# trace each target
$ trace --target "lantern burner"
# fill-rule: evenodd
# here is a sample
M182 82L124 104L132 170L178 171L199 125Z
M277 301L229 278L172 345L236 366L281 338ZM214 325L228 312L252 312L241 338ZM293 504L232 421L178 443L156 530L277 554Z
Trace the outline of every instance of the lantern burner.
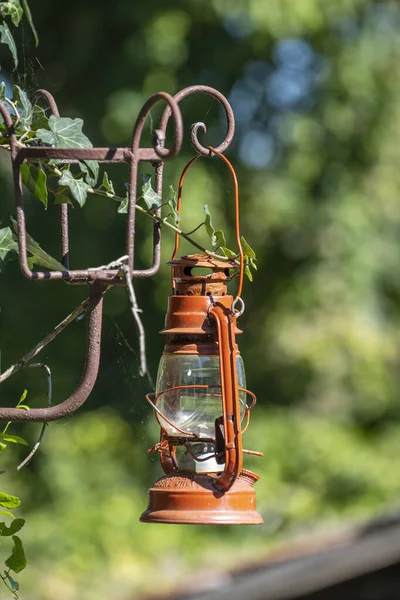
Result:
M172 260L168 262L172 267L172 279L173 295L188 296L225 296L227 293L227 284L232 278L231 270L234 265L205 254L186 255L179 259Z

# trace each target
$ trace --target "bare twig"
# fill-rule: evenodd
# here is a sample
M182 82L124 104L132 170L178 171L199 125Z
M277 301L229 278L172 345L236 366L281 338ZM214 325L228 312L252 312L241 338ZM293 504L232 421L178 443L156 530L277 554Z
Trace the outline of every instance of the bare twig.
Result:
M45 347L67 327L72 322L84 312L88 305L89 299L87 298L79 305L32 349L0 375L0 384L16 372L22 368L31 360L38 355L41 350Z
M128 260L128 255L124 255L119 258L105 265L103 265L96 267L89 268L88 271L106 270L111 269L115 269L115 268L123 266Z
M146 355L146 344L144 327L139 313L144 312L138 307L136 296L131 279L129 275L129 269L127 265L123 265L122 270L124 271L126 280L128 293L132 314L136 324L138 332L140 357L140 365L139 372L141 376L147 376L152 386L153 384L150 374L148 370Z
M28 368L42 368L46 370L48 383L47 406L49 408L51 407L52 397L52 376L50 368L46 364L42 363L32 363L25 366ZM47 422L43 422L40 434L37 441L28 455L18 466L17 469L18 471L28 464L31 460L38 449L41 443L45 433L46 428L48 424Z

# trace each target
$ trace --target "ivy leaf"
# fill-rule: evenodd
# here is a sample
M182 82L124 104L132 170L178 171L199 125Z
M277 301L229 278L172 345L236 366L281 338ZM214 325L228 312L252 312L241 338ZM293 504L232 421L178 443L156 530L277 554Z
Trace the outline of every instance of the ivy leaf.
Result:
M255 263L255 259L251 258L249 260L249 264L254 270L258 270L256 265Z
M86 160L81 162L80 160L79 165L82 172L85 176L85 181L92 187L96 185L98 179L99 171L99 163L94 160Z
M58 205L66 203L74 207L72 200L68 192L69 188L65 187L61 187L56 190L52 190L55 197L54 202L55 205Z
M67 169L59 180L59 185L65 186L69 188L72 196L82 208L86 202L88 190L92 187L82 179L75 179L71 172Z
M25 388L16 406L16 408L20 407L21 405L26 399L28 392L27 388L26 390Z
M250 268L247 264L245 267L245 273L248 278L251 281L249 282L253 282L253 276L251 272Z
M170 191L167 203L168 203L168 205L171 210L171 214L173 218L174 224L177 227L181 219L178 214L177 209L177 193L173 186L171 184L169 188Z
M152 187L151 180L151 175L147 174L142 174L142 178L144 183L142 187L142 197L146 204L148 210L155 210L159 208L161 204L161 197L156 193Z
M29 129L32 123L33 117L33 107L25 91L21 89L18 85L14 85L13 90L13 99L22 109L20 112L20 124L24 129Z
M205 220L205 226L208 234L210 238L213 249L220 247L226 247L226 241L224 233L222 230L215 230L215 229L212 223L212 220L208 205L204 205L204 210L206 215Z
M3 536L8 537L13 535L19 531L21 530L25 523L25 520L21 518L17 518L12 521L9 527L3 522L0 523L0 536Z
M26 566L26 558L21 539L18 536L14 535L12 537L14 544L11 556L5 561L6 566L10 569L16 573L21 572Z
M224 255L225 256L229 258L236 258L238 254L228 248L226 247L220 247L221 251Z
M49 129L39 129L36 133L37 137L44 143L59 148L91 148L92 146L91 141L82 133L83 120L78 118L76 119L51 115L48 121L48 125Z
M111 194L115 195L115 193L112 181L109 178L107 172L104 172L103 176L103 180L101 186L105 191Z
M2 17L10 16L13 23L17 28L19 24L23 15L23 10L20 4L19 0L11 0L13 1L3 2L0 5L0 13Z
M48 203L47 176L43 169L37 167L30 163L23 163L20 167L21 174L23 182L31 193L44 204L46 210L47 209Z
M15 508L21 504L21 500L17 497L15 496L9 495L3 492L0 492L0 506L7 509L11 508Z
M5 81L2 81L0 85L0 101L4 102L5 101L6 93L6 85Z
M32 129L36 131L37 130L41 128L47 129L48 127L48 118L44 109L40 106L36 104L33 108L33 112Z
M256 259L256 255L255 252L247 242L243 236L241 236L241 242L244 255L250 257L248 258Z
M120 214L124 214L128 213L128 209L129 201L127 197L120 202L117 212Z
M14 62L14 70L18 65L18 58L16 46L14 39L8 26L6 22L3 22L0 26L0 32L1 36L0 39L0 43L4 43L8 46L13 58Z
M15 443L17 444L28 445L26 441L22 438L19 436L6 433L0 433L0 439L6 442Z
M14 239L13 240L13 235L10 227L5 227L0 229L0 274L4 269L5 265L11 260L18 254L18 246Z
M50 270L56 270L65 271L65 266L64 266L54 258L42 249L38 243L31 237L27 231L26 234L26 242L27 250L31 256L31 264L35 264L41 266ZM12 225L16 236L17 234L17 224L15 220L11 218ZM19 402L17 407L22 408Z
M39 44L39 39L33 20L29 5L27 0L22 0L23 9L25 13L25 16L28 22L35 40L35 46L37 47Z

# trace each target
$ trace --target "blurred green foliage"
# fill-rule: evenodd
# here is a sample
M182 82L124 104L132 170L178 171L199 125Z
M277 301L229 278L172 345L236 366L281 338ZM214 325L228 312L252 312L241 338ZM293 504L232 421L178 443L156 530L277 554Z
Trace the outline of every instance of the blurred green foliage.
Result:
M143 399L148 385L138 377L137 342L125 292L117 289L107 294L101 374L86 407L73 418L50 426L39 457L16 478L11 463L5 476L23 501L28 568L20 579L29 599L130 598L144 591L176 586L184 576L200 568L217 569L233 562L225 550L237 541L236 565L251 559L284 537L319 527L332 527L341 519L360 519L398 503L400 487L398 447L400 438L399 381L400 230L399 179L400 81L400 8L398 2L298 0L267 3L262 0L182 0L108 3L70 0L61 21L50 0L32 1L31 7L41 43L36 50L29 28L20 32L24 49L14 81L30 91L45 86L56 95L62 115L85 119L85 132L94 144L129 144L135 116L148 95L162 89L172 93L195 82L212 85L227 95L235 111L238 132L228 155L237 168L241 191L242 232L256 250L259 271L243 293L247 309L240 323L245 332L239 341L246 366L249 385L259 397L245 446L266 452L264 459L247 463L261 474L257 500L266 525L256 528L210 528L144 525L136 522L146 503L146 488L159 474L158 463L144 452L157 441L157 431ZM58 283L31 283L22 279L16 266L8 265L0 291L3 368L31 347L84 297L86 290ZM103 264L123 254L124 219L106 199L95 198L71 212L72 263L76 267ZM183 201L183 224L188 231L201 221L204 204L209 204L215 226L233 234L232 190L228 176L219 161L198 160L187 179ZM55 403L67 396L78 382L84 354L85 321L73 324L42 356L53 367ZM160 336L169 288L169 270L165 265L154 280L136 282L137 297L143 311L153 375L164 343ZM224 134L224 117L208 97L198 97L182 104L187 133L192 122L204 120L208 127L207 142L216 145ZM27 202L29 232L55 256L58 249L57 209L45 209L35 200ZM33 406L45 403L45 382L39 373L20 373L1 386L3 405L28 387ZM0 156L1 220L5 222L14 211L9 156ZM138 214L137 268L148 266L151 258L150 223ZM192 153L188 141L181 155L166 166L165 193ZM121 166L109 170L116 188L123 189L128 175ZM165 261L172 250L173 238L166 233L163 243ZM24 436L34 441L34 425L24 429Z

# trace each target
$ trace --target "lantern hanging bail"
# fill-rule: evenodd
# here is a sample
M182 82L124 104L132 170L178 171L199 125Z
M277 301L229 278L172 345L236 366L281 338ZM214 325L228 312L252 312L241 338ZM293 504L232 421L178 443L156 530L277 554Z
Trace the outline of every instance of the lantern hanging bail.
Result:
M218 155L227 166L232 176L234 191L235 228L235 235L238 249L239 265L238 275L239 279L238 287L236 295L232 305L232 310L234 310L235 305L240 302L241 309L235 313L239 316L244 313L244 303L241 299L241 295L243 286L244 268L244 255L241 242L240 229L239 192L238 182L235 170L229 160L220 152L211 146L207 146L212 155ZM197 161L201 154L196 154L185 166L181 174L179 182L177 198L177 212L179 219L181 215L182 192L184 180L187 172L193 163ZM175 293L175 280L174 282L175 273L174 262L178 253L180 240L180 233L175 233L175 244L170 264L172 263L171 282L173 293ZM211 263L214 267L221 266L220 263L224 264L226 262L219 259L219 264L216 262ZM206 260L214 257L213 253L209 253L202 257ZM200 255L193 255L199 258Z

